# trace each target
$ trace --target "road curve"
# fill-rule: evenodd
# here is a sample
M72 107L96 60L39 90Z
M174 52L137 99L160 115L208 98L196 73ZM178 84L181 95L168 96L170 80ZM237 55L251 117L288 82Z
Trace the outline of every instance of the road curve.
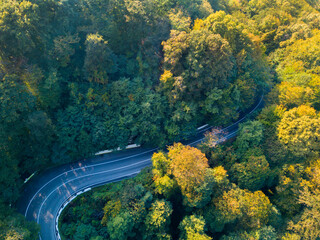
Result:
M40 239L47 240L55 240L59 239L56 224L60 209L76 195L89 188L116 181L136 175L143 168L151 165L151 157L157 148L139 148L121 151L100 156L50 169L35 177L26 185L17 204L18 211L25 215L28 220L35 221L41 225ZM239 123L246 121L253 112L262 106L263 94L252 110L236 122L222 130L226 133L223 140L229 139L237 135ZM188 140L181 143L195 146L203 140L203 133L209 130L212 127L207 127L198 131L198 134Z

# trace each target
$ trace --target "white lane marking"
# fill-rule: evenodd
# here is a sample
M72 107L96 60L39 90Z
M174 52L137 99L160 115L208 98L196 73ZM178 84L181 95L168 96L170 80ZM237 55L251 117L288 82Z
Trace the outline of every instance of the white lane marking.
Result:
M150 158L143 160L132 164L117 168L113 169L111 169L95 173L84 175L86 176L81 176L74 179L68 180L70 181L65 182L57 187L57 188L50 192L50 194L46 197L42 203L38 212L37 219L37 223L39 223L39 219L42 208L47 199L59 188L64 185L70 182L78 179L83 178L100 174L114 171L130 167L136 165L137 165L144 162L151 161L151 158Z
M70 202L70 201L68 198L60 207L60 209L57 216L56 217L56 234L58 238L58 240L61 240L61 237L59 232L58 225L59 219L62 212L67 206ZM132 174L122 176L121 178L131 176L139 173L141 171L137 171L137 172L130 173ZM81 194L86 192L92 189L89 187L84 190L79 192ZM95 185L98 185L106 183L105 179L104 181L97 182ZM106 181L110 183L114 181L112 180L116 180L120 178L115 179Z
M64 183L57 187L57 189L64 185L65 184L77 179L86 177L100 174L117 170L125 168L130 166L137 165L140 163L144 162L151 161L151 159L147 159L133 164L122 167L115 169L114 169L103 171L96 173L90 174L83 176L78 177L74 179L68 181ZM37 222L39 225L39 221L42 208L47 199L57 190L55 189L45 198L39 210L37 218ZM226 139L228 139L228 137L238 132L240 130L237 130L223 137ZM139 172L135 172L128 175L127 174L120 177L122 177L129 176ZM198 142L204 139L205 138L201 138L201 139L189 144L190 145L194 143ZM70 199L69 198L66 202L70 203L74 198ZM94 183L97 184L103 183L106 181L102 181L98 183ZM57 221L59 217L57 217L56 220ZM61 206L65 204L63 202L63 204ZM66 206L67 205L63 206L66 207ZM111 179L110 181L112 181ZM59 232L58 233L59 235Z
M234 134L238 132L240 130L237 130L233 132L228 134L228 135L222 137L225 138L227 141L228 137L229 137ZM193 144L201 141L205 138L201 138L203 139L200 139L188 144L189 145L193 145ZM217 142L220 142L218 139Z
M45 187L50 183L61 176L62 176L67 173L75 171L81 169L86 168L93 167L110 164L111 163L118 162L127 159L135 157L151 152L152 152L159 148L155 148L150 150L149 150L142 153L137 154L122 158L107 162L96 164L89 165L84 167L80 167L70 170L69 170L58 175L49 181L38 190L34 195L30 201L25 212L25 218L27 215L27 213L32 201L33 201L37 194Z
M159 148L155 148L148 151L138 154L115 160L109 162L97 164L90 165L83 167L84 168L93 167L111 163L121 161L125 159L131 158L134 157L145 154L146 153L154 151ZM51 182L66 173L74 171L79 169L83 169L80 167L79 167L60 174L61 175L59 175L52 179L40 188L32 198L29 203L26 210L25 215L26 216L31 203L37 194L46 186ZM255 108L251 110L248 114L231 125L224 128L221 131L225 130L235 125L245 119L249 115L257 109L261 103L264 97L264 94L262 94L262 95L259 102L255 107ZM202 138L189 144L190 145L194 144L194 143L202 141L205 138ZM200 133L205 131L211 128L211 126L210 126L206 128L198 132L200 132ZM237 132L238 132L238 130L226 136L227 137Z
M151 158L149 158L132 164L117 168L103 171L95 173L89 174L72 179L58 186L57 188L50 192L50 194L46 197L42 203L38 212L37 219L37 223L39 223L40 216L42 208L44 204L51 195L58 189L64 185L70 182L78 179L92 176L114 171L130 167L145 162L151 161ZM226 136L225 135L225 139L239 131L238 130L236 131L231 133ZM75 196L67 200L67 202L71 202L75 197ZM190 144L200 141L205 138L203 138L199 140L192 143ZM129 175L127 174L123 176L127 176ZM131 175L135 173L133 173L132 174L128 174ZM72 196L72 195L73 194L69 195ZM112 181L111 179L110 181Z
M42 208L46 200L59 188L65 184L77 179L99 174L103 173L117 170L121 169L144 162L151 161L151 159L147 159L136 163L122 167L116 169L108 170L96 173L85 175L87 176L82 176L68 181L64 183L59 186L48 195L44 200L39 210L37 218L37 222L39 225L39 221ZM62 204L63 208L60 207L60 209L58 213L58 215L55 220L56 222L55 228L56 227L57 229L57 223L59 219L60 215L62 211L78 194L76 192L76 196L69 198L63 203ZM228 139L228 137L238 132L240 130L237 130L223 137L226 139ZM120 177L121 178L126 176L130 176L134 174L139 173L140 171L129 174L130 175L126 174ZM189 144L190 145L196 142L203 140L205 138L203 138L201 139ZM106 181L103 181L99 182L94 184L98 184L105 183ZM59 231L57 231L59 238L60 236ZM88 188L84 190L91 190L91 188ZM114 180L110 180L107 182L110 182ZM79 191L83 194L82 190ZM71 196L73 195L69 195L69 197Z
M262 101L264 97L264 94L262 94L262 96L259 102L255 107L253 110L252 110L247 114L243 117L234 123L220 130L220 132L221 132L237 124L245 119L258 108ZM195 141L191 143L188 144L191 145L198 142L202 141L205 138L201 138L201 139ZM198 132L200 133L206 131L212 127L210 126L206 128ZM233 134L239 131L239 130L234 131L236 132L231 133L224 137L228 137Z
M223 131L237 124L246 118L257 109L260 105L264 97L264 94L262 94L262 95L259 102L255 107L255 108L250 111L250 112L240 119L231 125L226 127L220 130ZM211 128L211 126L207 128L200 131L198 132L200 133L205 131Z

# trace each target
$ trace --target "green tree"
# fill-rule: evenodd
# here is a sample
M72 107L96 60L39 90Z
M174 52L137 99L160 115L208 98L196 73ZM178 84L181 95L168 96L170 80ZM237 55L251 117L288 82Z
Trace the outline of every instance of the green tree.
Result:
M92 136L92 130L96 122L96 118L85 111L84 107L80 105L81 106L69 106L63 113L61 110L58 114L58 122L57 126L58 130L58 135L60 142L60 146L66 149L68 154L72 158L89 155L100 150L95 146L93 145Z
M280 173L278 186L276 186L275 203L279 209L282 213L288 216L292 216L299 212L302 206L298 202L299 192L303 187L306 183L303 179L304 174L305 174L303 165L299 164L295 164L293 165L284 165Z
M256 121L249 121L240 125L239 128L239 135L236 140L235 144L237 148L238 153L239 153L241 157L247 150L255 147L259 147L262 142L264 136L263 132L264 130L263 126L260 122L255 120Z
M319 189L313 190L315 191L310 191L306 186L300 193L299 199L299 203L304 205L306 208L302 212L299 219L296 223L290 221L289 228L290 230L296 233L303 239L310 239L314 240L318 239L320 232L320 226L318 221L320 212L319 204L320 202L319 193L320 193Z
M65 101L63 97L63 92L64 94L63 87L63 79L59 74L57 70L53 69L52 69L45 78L43 82L38 86L39 90L39 100L41 104L41 107L48 112L51 113L60 108L61 106Z
M28 1L18 1L6 0L1 2L0 9L0 32L1 30L0 37L1 46L0 51L0 55L3 60L11 60L14 58L25 56L24 55L33 51L38 47L39 48L42 44L40 40L39 33L39 6L35 3Z
M13 211L12 209L2 202L1 198L0 201L0 238L6 240L30 240L35 239L37 238L40 231L40 226L33 222L26 221L24 217L24 216L21 215Z
M90 240L91 237L97 235L97 233L94 227L90 225L81 224L77 226L77 229L75 235L72 237L76 240Z
M145 189L142 185L134 182L129 182L131 183L124 184L117 189L113 196L109 196L112 200L107 202L104 208L104 215L102 219L101 224L106 227L110 239L126 239L135 237L136 238L142 238L142 235L144 228L145 230L144 223L146 220L147 211L151 206L152 201L153 197L151 193Z
M163 43L165 56L165 68L173 73L173 81L162 77L163 81L162 80L163 87L169 89L174 94L173 98L177 100L182 98L189 97L184 100L196 99L201 100L204 93L216 87L223 86L226 80L229 76L232 69L231 56L231 51L227 41L217 34L213 34L206 29L194 30L189 34L183 32L171 31L171 37L168 41ZM184 68L189 70L184 70ZM193 90L198 89L198 91Z
M169 17L172 28L172 30L184 31L186 32L190 31L191 19L190 17L180 9L178 10L174 9L169 13Z
M266 159L264 155L258 157L254 156L249 157L248 160L240 163L236 163L231 169L232 177L236 182L240 188L250 189L248 190L255 191L261 189L267 185L268 181L267 181L270 176L271 172L268 161Z
M270 226L265 226L258 230L248 231L250 232L243 231L232 233L230 235L222 237L222 240L248 240L246 239L255 240L274 240L278 239L277 236L276 232L274 228Z
M24 165L26 155L31 150L34 155L35 152L30 147L29 133L27 129L26 122L28 122L28 117L32 111L35 111L35 98L31 93L27 87L19 83L21 79L16 75L5 75L0 81L0 151L1 172L0 183L2 186L1 199L6 202L12 203L18 198L18 188L20 183L19 174L34 170L31 166ZM35 161L34 162L38 167L41 162ZM24 166L23 170L17 166ZM32 148L37 146L31 146Z
M84 68L88 76L88 80L99 83L104 84L108 82L108 73L115 72L117 67L115 61L112 59L113 55L112 51L108 47L108 42L104 40L102 36L98 34L88 34L86 40L86 55L84 64Z
M108 222L107 227L110 239L112 239L117 240L115 239L123 240L127 239L129 237L134 237L135 235L133 231L134 223L133 219L129 212L123 212L115 217L115 218Z
M277 134L277 127L281 119L281 117L286 110L283 106L272 105L263 109L258 117L259 121L263 124L265 128L264 135L264 141L262 147L270 165L273 167L275 166L279 166L279 164L283 164L288 163L290 159L289 154L287 149L283 148L283 146L279 140Z
M67 67L71 60L71 57L75 54L75 50L77 46L78 47L80 39L79 36L75 35L69 35L65 36L59 36L54 39L54 48L51 53L52 57L58 62L61 67Z

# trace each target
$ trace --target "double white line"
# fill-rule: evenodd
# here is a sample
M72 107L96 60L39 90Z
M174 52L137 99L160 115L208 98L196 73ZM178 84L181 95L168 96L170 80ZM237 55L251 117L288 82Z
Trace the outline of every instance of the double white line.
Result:
M60 177L70 172L73 172L81 169L85 169L91 167L106 165L112 163L121 161L139 156L155 151L159 148L153 148L153 149L137 154L106 162L97 164L94 164L69 170L60 174L53 178L40 188L33 196L29 202L25 212L25 217L27 216L30 206L32 202L42 189L55 180ZM60 185L49 194L44 200L41 205L37 215L37 223L39 223L40 216L42 208L44 204L51 195L59 188L65 184L78 179L96 175L109 172L115 171L130 167L146 162L151 162L151 158L149 158L132 164L117 168L103 171L95 173L85 175L85 176L76 177ZM234 123L220 130L224 131L239 123L245 119L259 107L263 100L264 95L262 94L261 98L258 104L245 116L240 119ZM95 183L94 186L122 178L139 173L140 171L132 173L117 177L116 179L105 181ZM198 133L204 132L210 129L212 127L205 124L204 129L199 129ZM228 134L223 138L227 139L235 135L239 130L233 132ZM200 139L188 144L192 145L203 140L204 138ZM55 221L56 223L59 216L58 215ZM92 186L86 186L87 189ZM70 198L66 201L70 202ZM65 202L60 206L62 206L67 202ZM81 192L81 190L74 194ZM41 236L40 237L41 240Z

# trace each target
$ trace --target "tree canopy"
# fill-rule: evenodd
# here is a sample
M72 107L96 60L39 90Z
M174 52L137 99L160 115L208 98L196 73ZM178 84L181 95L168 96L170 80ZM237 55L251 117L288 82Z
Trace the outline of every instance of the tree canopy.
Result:
M319 158L320 120L320 17L318 1L310 0L102 0L0 0L0 239L35 239L40 229L37 225L26 221L14 209L25 179L47 168L90 157L100 150L121 148L134 143L146 147L155 146L162 150L152 156L152 166L133 179L105 186L78 198L64 211L60 229L66 239L240 239L317 239L318 231ZM249 114L248 121L239 125L238 136L222 144L214 144L214 139L222 137L222 131L207 133L205 141L197 148L177 143L196 133L199 126L208 124L220 129L242 118L251 110L263 92L263 111ZM226 130L235 130L237 123Z

